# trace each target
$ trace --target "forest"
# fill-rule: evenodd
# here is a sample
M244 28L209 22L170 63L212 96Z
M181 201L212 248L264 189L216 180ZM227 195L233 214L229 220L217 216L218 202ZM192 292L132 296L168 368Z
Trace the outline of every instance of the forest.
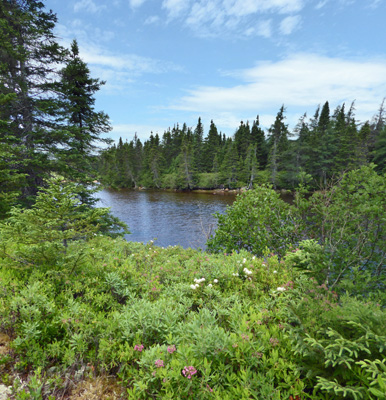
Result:
M95 95L104 82L92 77L86 62L82 60L76 39L68 49L60 45L54 33L57 17L38 0L2 0L0 10L0 398L18 400L215 399L325 400L329 399L386 400L386 229L385 118L383 102L373 120L359 125L354 116L354 107L339 106L331 115L327 101L310 120L302 118L291 138L282 106L266 138L257 118L252 125L242 123L231 139L218 132L213 121L205 138L200 119L194 131L185 126L166 131L161 140L156 134L143 144L136 138L99 151L99 145L112 143L102 136L111 129L107 113L95 110ZM106 186L172 188L248 187L225 213L217 216L218 227L207 243L207 251L133 242L122 237L130 230L106 209L96 207L94 180L99 179ZM295 192L292 204L284 202L277 191L287 187Z
M371 121L360 122L355 119L355 106L353 102L347 110L344 103L331 113L328 100L322 107L318 107L310 119L305 113L291 133L285 121L285 106L281 107L274 122L266 133L260 126L258 115L251 125L242 121L232 137L227 137L217 130L215 123L211 121L208 133L204 138L204 128L200 117L195 128L191 129L184 123L181 128L178 124L164 132L161 139L158 134L152 135L142 144L136 135L130 142L120 139L118 143L102 151L98 160L97 167L101 181L105 185L116 188L146 187L189 190L193 189L236 188L252 188L254 184L272 184L275 189L294 189L301 183L307 183L313 190L325 186L327 181L346 172L374 162L379 173L385 171L386 141L385 110L383 101Z

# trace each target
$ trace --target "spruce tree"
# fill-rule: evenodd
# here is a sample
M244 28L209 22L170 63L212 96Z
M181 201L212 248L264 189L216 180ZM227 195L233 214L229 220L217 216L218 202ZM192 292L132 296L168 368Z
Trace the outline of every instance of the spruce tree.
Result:
M204 168L204 172L212 172L213 168L213 161L216 154L219 148L221 141L221 134L219 134L216 126L212 119L211 121L209 131L204 144L204 152L203 150L204 158L204 163L203 161Z
M94 150L96 141L101 140L99 134L109 131L108 117L103 113L94 112L94 95L102 83L97 79L90 78L88 67L79 57L78 46L74 40L69 52L59 45L53 31L57 17L50 11L45 11L43 3L35 0L5 0L0 3L0 31L2 42L0 53L0 96L10 96L6 107L0 109L0 120L8 122L0 127L0 142L2 147L7 146L14 157L9 159L10 169L25 177L21 190L22 200L32 203L40 187L46 178L55 173L86 184L90 183L91 159L90 152ZM82 199L92 201L86 189Z
M65 140L60 151L59 160L63 162L62 166L64 171L65 176L83 183L89 184L92 179L91 174L91 156L96 147L99 142L108 142L108 139L101 138L101 134L108 132L111 128L109 122L108 116L103 112L96 112L94 109L95 99L94 95L104 83L98 79L91 78L89 69L86 63L80 58L78 45L75 39L71 45L70 55L66 65L60 72L61 80L59 84L59 89L61 93L61 118L64 122L62 129L66 132L63 136ZM122 138L119 148L122 152Z
M0 53L1 94L14 94L6 109L1 109L0 118L10 121L6 129L1 128L0 135L0 142L10 144L20 159L11 161L11 168L26 176L25 184L22 188L23 199L36 195L38 187L42 185L44 177L57 168L55 160L66 133L57 129L56 119L58 115L58 100L53 83L57 77L57 69L59 64L65 60L66 52L57 42L53 32L57 17L51 12L45 12L43 3L33 0L3 0L0 4L0 35L2 43ZM9 134L14 138L9 141Z
M259 125L259 115L253 122L250 137L250 143L256 146L256 154L258 165L261 170L265 169L267 162L268 153L267 152L267 145L264 131Z
M277 114L275 121L270 128L269 131L270 136L269 137L269 168L271 177L271 181L275 189L276 189L279 184L279 173L285 169L285 159L284 155L288 148L288 138L289 134L288 127L284 122L285 118L284 114L285 110L284 105L283 105Z

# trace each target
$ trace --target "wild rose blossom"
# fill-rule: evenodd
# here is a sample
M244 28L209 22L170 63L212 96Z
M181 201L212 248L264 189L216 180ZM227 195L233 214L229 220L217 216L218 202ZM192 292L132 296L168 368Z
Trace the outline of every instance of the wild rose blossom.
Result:
M155 362L155 366L158 368L164 367L164 365L163 360L159 359L158 358Z

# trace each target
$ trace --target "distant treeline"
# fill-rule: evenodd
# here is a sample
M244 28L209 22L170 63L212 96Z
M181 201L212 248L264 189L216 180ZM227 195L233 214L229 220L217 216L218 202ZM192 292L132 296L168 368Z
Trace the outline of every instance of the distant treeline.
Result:
M142 143L136 135L130 142L120 139L118 144L102 151L97 166L102 184L117 188L145 187L150 188L201 189L251 187L253 183L272 183L273 187L291 189L296 187L300 183L307 183L312 188L318 188L332 178L368 163L375 163L377 172L386 172L386 114L383 101L373 120L360 123L355 119L353 102L347 110L345 104L338 106L331 114L329 105L327 101L322 108L318 107L312 118L303 115L291 133L285 121L285 106L281 107L272 126L265 132L260 126L258 117L251 123L242 121L232 137L227 137L217 130L215 123L211 121L208 133L204 138L204 128L200 117L194 131L185 124L166 130L162 137L151 134L149 139Z

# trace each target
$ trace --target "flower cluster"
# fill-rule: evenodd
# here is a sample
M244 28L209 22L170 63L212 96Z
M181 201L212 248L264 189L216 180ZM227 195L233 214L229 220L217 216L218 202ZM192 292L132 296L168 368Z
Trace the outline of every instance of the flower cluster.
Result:
M284 287L279 287L276 289L278 292L282 292L286 290L286 288Z
M155 366L158 368L164 367L164 365L163 360L159 359L158 358L155 362Z
M141 351L145 348L144 347L141 343L140 345L136 345L134 346L134 350L136 351L143 352Z
M185 366L183 370L182 369L182 373L186 378L191 379L193 375L197 373L197 370L192 366Z
M246 275L251 275L252 273L253 272L249 270L245 267L243 270Z
M190 288L194 290L198 288L201 285L199 284L205 281L205 278L201 278L199 279L194 279L195 284L190 285Z
M171 345L172 346L168 346L167 350L169 354L170 353L171 354L176 351L176 347L175 345Z
M193 290L197 289L200 285L200 283L204 282L205 280L205 278L202 278L198 279L194 279L195 284L190 285L190 288ZM214 279L213 282L214 283L218 283L218 279ZM208 287L212 287L213 286L210 282L210 284L208 284Z

